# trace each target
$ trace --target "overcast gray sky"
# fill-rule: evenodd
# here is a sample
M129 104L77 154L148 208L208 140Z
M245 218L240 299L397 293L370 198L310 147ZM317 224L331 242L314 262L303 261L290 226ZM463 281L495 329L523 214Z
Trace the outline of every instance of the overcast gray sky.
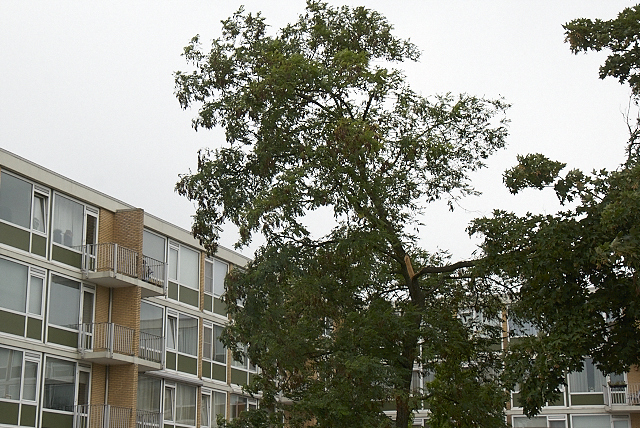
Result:
M189 230L194 206L172 191L179 175L195 168L197 149L223 144L222 131L193 131L189 122L196 112L181 110L175 98L172 72L187 68L180 52L195 33L205 42L220 35L220 22L244 4L247 11L261 11L274 30L295 19L305 6L304 0L278 1L52 1L0 0L0 147ZM425 227L421 229L425 249L450 249L456 258L466 258L475 246L463 230L471 218L489 214L493 208L551 213L558 209L552 192L529 192L513 197L502 187L502 171L515 163L515 155L539 151L579 169L613 168L622 162L626 128L623 116L629 102L629 91L614 79L598 80L598 68L606 54L571 55L560 25L577 17L613 19L622 8L636 4L628 0L433 0L393 1L389 0L329 1L333 5L364 5L383 13L395 27L397 35L413 40L423 51L421 62L404 66L410 84L424 95L451 92L503 98L513 105L507 114L511 121L508 148L489 161L490 167L473 178L483 197L465 199L452 215L439 203L425 215ZM222 245L231 247L236 237L232 230L224 235Z

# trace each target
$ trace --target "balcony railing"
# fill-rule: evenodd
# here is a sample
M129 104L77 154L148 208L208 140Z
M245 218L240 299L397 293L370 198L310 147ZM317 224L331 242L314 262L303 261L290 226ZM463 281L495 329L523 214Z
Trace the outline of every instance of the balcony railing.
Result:
M629 383L631 384L613 385L606 385L604 389L605 393L604 396L606 406L617 405L636 405L640 406L640 383Z
M146 282L160 287L165 288L167 268L165 262L159 261L147 256L142 256L136 251L114 243L103 243L99 244L90 244L79 247L82 253L82 269L87 272L103 272L108 271L134 278L138 278Z
M115 406L103 404L104 405L79 405L75 407L74 428L129 428L133 410L129 408ZM135 415L136 417L136 428L161 428L161 414L158 412L153 412L137 410Z
M112 323L83 323L80 329L79 347L81 352L107 352L131 356L135 355L135 330L127 327ZM139 358L149 361L160 363L162 362L163 345L163 338L155 335L144 332L140 332L138 342L138 354Z

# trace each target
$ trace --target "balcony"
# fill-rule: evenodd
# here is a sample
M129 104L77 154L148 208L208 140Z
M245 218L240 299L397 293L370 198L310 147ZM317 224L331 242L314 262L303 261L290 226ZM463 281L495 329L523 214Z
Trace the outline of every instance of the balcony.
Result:
M77 405L74 411L74 428L129 428L134 410L129 408L107 405ZM137 410L135 412L135 428L162 428L162 416L160 412L152 412Z
M627 412L632 411L636 411L640 412L640 383L628 383L630 384L612 385L606 385L604 388L604 395L605 405L610 412L621 411Z
M158 370L162 368L163 346L163 338L144 332L138 332L137 351L136 357L135 340L136 330L113 323L85 323L80 326L79 347L83 359L106 365L113 365L134 363L139 365L139 371Z
M141 286L143 297L166 295L167 274L167 264L140 254L136 251L114 243L97 244L84 245L79 248L82 253L82 269L86 274L88 279L96 284L111 288L135 286Z

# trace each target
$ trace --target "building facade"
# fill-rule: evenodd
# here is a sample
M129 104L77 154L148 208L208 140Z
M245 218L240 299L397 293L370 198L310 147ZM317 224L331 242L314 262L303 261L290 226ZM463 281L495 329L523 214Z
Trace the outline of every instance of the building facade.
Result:
M215 427L217 414L230 419L258 404L256 399L242 394L242 388L258 370L250 362L236 362L217 338L228 319L222 297L226 272L245 265L249 259L223 247L210 259L190 233L158 218L0 149L0 426L40 427L45 428L86 427Z

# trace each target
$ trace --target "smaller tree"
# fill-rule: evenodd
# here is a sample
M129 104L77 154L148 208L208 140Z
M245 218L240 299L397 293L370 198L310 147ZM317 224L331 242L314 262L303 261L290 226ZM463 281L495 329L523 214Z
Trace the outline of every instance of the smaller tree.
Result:
M511 192L516 193L526 188L553 188L565 210L553 215L528 214L520 216L504 211L495 211L492 217L475 220L469 232L482 234L484 257L479 267L500 277L512 286L509 319L530 321L540 333L521 339L510 348L505 371L513 385L518 381L524 410L527 415L534 415L547 403L557 399L568 372L582 370L584 357L590 356L604 373L621 373L640 363L640 289L638 282L640 255L640 158L637 148L638 130L637 123L631 123L626 162L614 171L599 170L588 175L576 169L560 175L566 165L539 154L519 156L517 166L505 172L504 181ZM609 21L578 19L565 24L566 38L573 52L608 49L612 52L600 69L600 77L613 76L632 87L632 102L636 104L640 91L639 68L640 6L623 10L616 19Z

